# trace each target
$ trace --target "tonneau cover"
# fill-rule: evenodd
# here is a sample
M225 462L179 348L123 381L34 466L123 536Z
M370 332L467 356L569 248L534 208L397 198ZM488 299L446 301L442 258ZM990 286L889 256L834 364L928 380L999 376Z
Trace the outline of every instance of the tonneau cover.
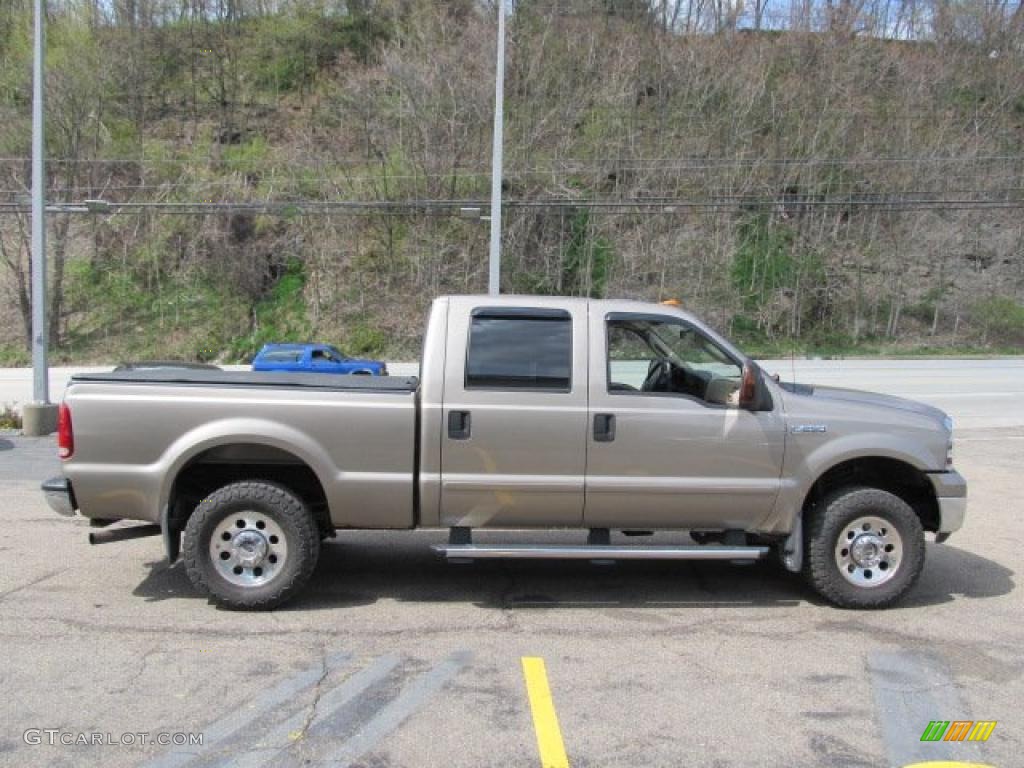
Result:
M418 385L417 377L349 375L275 372L229 371L186 369L162 369L158 370L131 370L103 373L85 373L73 374L71 383L87 383L164 384L200 386L303 388L351 391L393 392L397 393L414 392Z

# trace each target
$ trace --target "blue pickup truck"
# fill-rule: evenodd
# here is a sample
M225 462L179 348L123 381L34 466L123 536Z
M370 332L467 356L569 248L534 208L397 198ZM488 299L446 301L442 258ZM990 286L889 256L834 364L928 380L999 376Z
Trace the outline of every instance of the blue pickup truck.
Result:
M351 358L344 355L336 348L330 345L313 343L277 343L264 345L252 362L252 370L257 371L275 371L325 373L383 376L388 375L385 363L379 361Z

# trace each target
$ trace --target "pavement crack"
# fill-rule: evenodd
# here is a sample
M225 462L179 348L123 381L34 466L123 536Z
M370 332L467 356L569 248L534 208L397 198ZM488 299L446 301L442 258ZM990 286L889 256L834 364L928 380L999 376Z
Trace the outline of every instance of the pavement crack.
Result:
M313 699L310 705L309 712L299 731L295 735L293 741L293 745L302 742L305 738L317 715L317 710L322 694L322 686L330 671L328 664L328 656L326 646L321 646L321 654L322 672L315 684L313 694Z
M50 572L26 583L0 593L0 601L11 595L18 592L36 585L42 582L66 572L69 568L65 568Z
M111 688L107 692L113 694L120 694L134 689L137 682L142 676L146 669L149 660L152 656L160 651L160 647L152 647L143 654L139 659L138 667L131 675L124 685L119 688Z

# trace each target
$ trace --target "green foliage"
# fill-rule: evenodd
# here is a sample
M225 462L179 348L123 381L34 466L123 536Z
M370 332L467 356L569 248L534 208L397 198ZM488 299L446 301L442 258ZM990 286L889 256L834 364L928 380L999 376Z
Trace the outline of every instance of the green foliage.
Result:
M767 214L754 214L739 227L739 242L734 255L731 272L733 286L748 308L755 309L769 301L779 289L792 287L796 271L796 262L793 255L794 233L788 226L773 222Z
M804 318L811 316L816 306L816 293L824 277L824 263L820 253L800 243L795 229L785 222L776 220L764 213L750 214L739 226L738 241L730 269L730 280L745 309L749 312L758 314L757 328L771 337L784 318L788 318L790 332L798 336Z
M140 249L134 261L126 265L77 260L68 265L66 291L76 310L85 312L87 319L71 328L65 347L58 354L72 358L79 349L102 348L107 359L130 360L173 358L188 360L210 360L220 357L246 321L247 311L243 299L221 282L209 279L195 269L165 275L159 285L147 285L147 263L162 257L157 245Z
M261 136L255 136L242 144L224 147L222 161L225 167L230 171L243 174L257 173L265 169L269 153L269 149L265 139Z
M303 263L293 258L288 261L283 274L279 277L266 297L256 303L252 311L254 322L250 332L232 341L229 354L232 359L250 360L265 343L297 341L308 341L309 325L304 294L307 277Z
M923 301L905 306L902 310L902 317L913 319L920 323L927 323L931 322L934 311L934 304L928 302Z
M571 219L569 238L563 249L561 257L562 275L562 291L567 294L598 298L603 297L606 289L610 265L613 257L612 244L603 236L593 231L590 210L581 208Z
M9 344L0 344L0 367L23 367L31 364L31 358L25 347L21 345Z
M30 14L5 10L0 10L0 104L8 103L16 107L25 107L30 105L29 78L32 58L31 37L28 32L31 28L31 18Z
M1024 343L1024 305L1012 298L1001 296L998 296L976 302L972 308L972 319L982 327L986 340L1016 344Z
M22 416L12 404L4 404L0 409L0 429L11 430L22 429Z
M257 87L274 92L292 91L311 84L320 71L335 62L344 51L348 51L363 64L368 63L379 45L388 39L391 31L386 21L372 14L366 13L328 19L312 13L300 13L295 15L269 16L255 20L250 33L256 43L248 52L249 60L246 67Z
M346 354L364 357L380 357L387 348L388 340L385 334L380 330L360 321L351 324L345 330L342 348Z
M108 137L109 142L105 148L108 155L112 157L126 157L137 153L138 147L138 136L135 125L132 121L124 118L114 118L106 120L104 124Z

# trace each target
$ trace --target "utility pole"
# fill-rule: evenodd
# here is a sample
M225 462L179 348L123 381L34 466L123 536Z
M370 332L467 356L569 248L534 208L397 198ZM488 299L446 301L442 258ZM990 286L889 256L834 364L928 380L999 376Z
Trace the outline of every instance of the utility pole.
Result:
M47 354L46 299L45 190L44 146L45 0L35 0L34 15L33 113L32 162L32 241L31 266L33 394L33 402L23 408L23 432L27 435L47 435L56 429L57 408L49 402Z
M490 295L498 295L500 290L501 209L502 205L503 147L503 94L505 62L505 0L497 0L498 18L493 137L492 158L492 179L490 225L489 275L488 291Z

